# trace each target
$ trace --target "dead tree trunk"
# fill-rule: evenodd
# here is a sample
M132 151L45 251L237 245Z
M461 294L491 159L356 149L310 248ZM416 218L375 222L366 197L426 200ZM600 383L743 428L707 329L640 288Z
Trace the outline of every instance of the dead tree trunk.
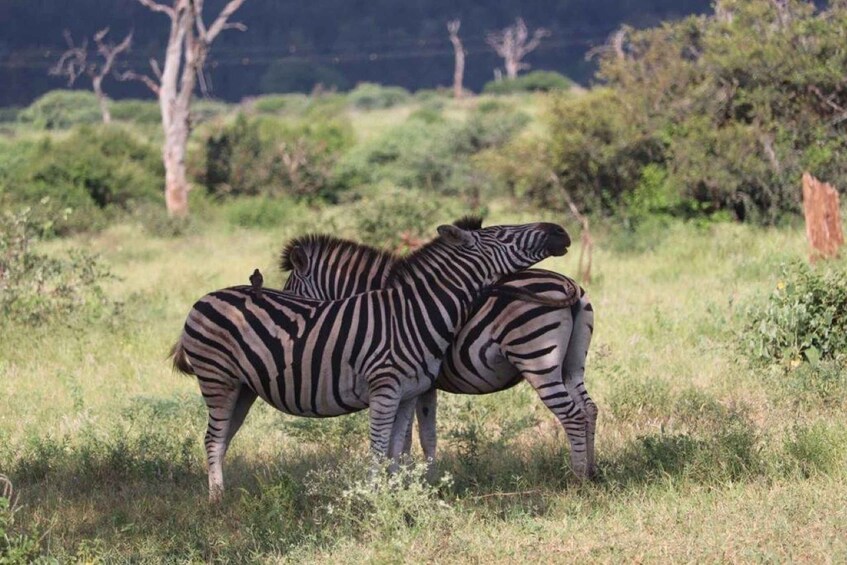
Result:
M507 79L511 80L516 78L520 70L527 69L531 66L523 62L523 58L529 53L537 48L540 43L541 39L550 35L548 30L541 28L536 29L530 38L527 26L522 18L517 18L515 24L496 32L490 32L486 38L487 43L499 56L503 58Z
M243 4L244 0L229 0L208 29L203 20L203 0L173 0L171 5L160 4L154 0L137 0L143 5L156 12L164 13L172 21L163 65L161 71L156 61L151 62L156 79L129 71L122 73L121 78L141 80L158 96L165 139L163 145L163 161L166 173L165 199L168 212L171 216L182 217L188 216L188 192L190 187L187 179L185 162L187 142L191 127L190 118L191 103L198 77L202 73L211 44L221 31L232 28L242 30L246 29L241 23L228 23L229 17Z
M571 197L567 189L563 186L559 177L554 172L550 176L551 182L561 190L565 201L574 217L580 222L582 228L580 238L580 252L578 262L577 275L577 279L584 284L590 284L593 252L593 240L590 233L590 227L588 217L581 213L578 207Z
M838 192L830 185L819 181L808 172L802 177L803 202L807 236L812 250L810 258L813 262L818 259L835 257L844 242L840 215L839 198Z
M64 36L69 47L62 55L57 63L48 73L52 75L67 76L69 80L67 85L72 86L76 80L81 74L85 74L91 79L93 90L98 100L103 122L107 124L111 122L108 99L103 89L103 80L112 70L117 56L130 48L132 37L131 31L119 45L104 42L105 36L109 33L109 28L104 28L96 33L94 37L98 53L103 59L103 63L88 62L87 40L83 41L79 47L75 46L70 34L66 29Z
M461 99L463 95L463 79L465 63L465 52L458 34L459 29L461 24L461 20L457 19L448 22L447 27L452 45L453 45L455 58L453 87L455 99Z

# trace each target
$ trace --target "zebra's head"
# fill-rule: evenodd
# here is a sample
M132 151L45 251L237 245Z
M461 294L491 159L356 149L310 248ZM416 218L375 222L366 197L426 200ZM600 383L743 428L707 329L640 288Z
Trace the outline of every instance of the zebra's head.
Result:
M440 239L455 250L457 260L466 257L473 262L486 279L494 280L504 275L525 269L550 256L560 256L565 254L571 242L570 236L560 225L551 223L538 223L519 225L503 225L472 229L481 224L463 219L452 225L443 225L438 228ZM473 260L474 255L479 259Z

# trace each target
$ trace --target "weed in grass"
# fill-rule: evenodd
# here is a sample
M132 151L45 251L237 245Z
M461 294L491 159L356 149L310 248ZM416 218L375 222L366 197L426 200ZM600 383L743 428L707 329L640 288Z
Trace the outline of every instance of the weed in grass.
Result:
M835 423L816 422L810 425L795 425L784 440L785 464L787 470L799 473L805 477L818 473L827 474L845 470L845 461L847 461L847 430L841 422Z

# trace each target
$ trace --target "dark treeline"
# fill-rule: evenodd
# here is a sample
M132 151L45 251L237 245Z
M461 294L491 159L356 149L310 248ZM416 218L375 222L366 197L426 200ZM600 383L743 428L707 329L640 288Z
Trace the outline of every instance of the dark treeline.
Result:
M412 90L450 84L452 73L452 52L445 26L447 19L462 18L461 34L468 54L466 86L477 91L493 77L493 69L502 63L485 43L485 33L508 25L519 15L532 27L546 27L553 33L527 60L536 68L557 70L580 82L588 83L595 67L584 58L589 49L603 43L611 31L624 23L638 27L709 10L710 0L553 0L524 2L509 0L500 2L425 0L411 2L330 0L294 3L271 0L248 0L234 18L247 24L248 32L227 31L212 48L209 69L214 96L230 101L265 92L310 89L316 81L333 84L343 89L364 81L401 85ZM108 25L117 38L134 29L134 46L123 62L137 70L147 70L150 57L161 58L168 26L165 15L152 13L133 0L0 0L0 105L25 105L47 90L63 86L62 79L46 75L65 45L61 33L67 28L78 40ZM106 90L115 98L150 95L141 85L109 83ZM206 8L207 20L220 9L223 0L208 0Z

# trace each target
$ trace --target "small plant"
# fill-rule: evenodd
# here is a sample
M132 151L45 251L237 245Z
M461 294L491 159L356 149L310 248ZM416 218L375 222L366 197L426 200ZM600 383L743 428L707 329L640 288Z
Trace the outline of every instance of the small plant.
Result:
M348 95L348 99L352 105L356 108L364 110L370 110L388 108L401 104L409 100L411 94L402 87L384 86L377 84L364 82L358 84Z
M553 71L543 71L539 70L528 73L511 80L503 80L491 81L485 84L483 91L486 94L511 94L536 91L541 92L546 92L558 90L567 90L574 85L568 78L561 74Z
M31 533L20 531L15 519L18 510L11 481L4 475L0 475L0 564L7 565L27 564L36 561L40 552L40 540Z
M748 309L741 339L744 349L753 361L765 363L782 363L793 369L804 361L816 366L820 361L842 358L847 352L847 273L838 268L812 267L802 262L796 261L781 266L779 278L774 289L764 302L754 305Z
M364 461L351 461L338 468L310 473L306 480L310 496L324 500L325 519L337 534L346 534L352 537L376 540L399 540L434 528L445 527L454 511L439 495L440 491L451 488L452 478L446 474L433 486L425 480L427 469L426 464L418 464L403 468L391 475L383 471L373 473Z
M63 259L46 256L34 250L34 245L40 233L50 228L49 224L39 224L34 221L31 208L25 208L18 213L6 212L0 217L0 311L3 315L2 319L30 323L47 321L86 311L92 315L110 304L99 285L113 276L95 257L82 250L73 250Z

